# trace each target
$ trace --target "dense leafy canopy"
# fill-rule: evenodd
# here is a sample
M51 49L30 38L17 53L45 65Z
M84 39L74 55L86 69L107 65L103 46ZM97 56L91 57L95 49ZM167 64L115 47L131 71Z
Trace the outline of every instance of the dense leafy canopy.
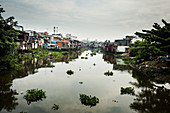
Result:
M5 20L2 16L2 12L3 13L6 11L3 8L2 9L0 4L0 54L1 52L0 57L0 61L1 69L9 68L13 68L15 64L16 63L14 63L16 59L13 58L14 54L14 52L16 49L17 45L15 41L16 37L17 39L17 34L18 34L13 27L16 26L17 22L15 20L14 22L14 17L10 17L6 19Z
M142 41L138 41L133 44L130 45L130 50L131 50L130 54L131 56L135 56L139 58L147 59L151 56L165 55L170 54L170 50L169 52L170 46L170 23L168 23L164 20L161 21L164 23L164 26L162 27L156 23L154 23L153 28L154 29L148 30L141 30L143 31L142 33L138 32L134 33L138 36L144 40Z

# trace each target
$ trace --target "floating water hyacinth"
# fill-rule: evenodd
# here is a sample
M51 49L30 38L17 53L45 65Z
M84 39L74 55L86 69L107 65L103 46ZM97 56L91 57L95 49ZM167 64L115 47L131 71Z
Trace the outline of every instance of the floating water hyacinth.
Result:
M113 72L108 70L108 72L105 72L104 75L109 76L113 76Z
M54 104L52 108L50 109L57 110L59 109L59 105Z
M134 95L135 93L134 88L129 87L125 88L121 87L121 94L127 94Z
M98 98L94 96L95 97L91 97L91 96L92 95L88 96L84 94L80 94L80 99L81 103L87 106L93 107L94 105L95 107L98 102L99 104L99 99Z
M23 98L26 99L28 104L31 104L31 102L35 102L43 99L44 98L46 98L45 91L44 92L41 88L41 90L36 89L33 89L25 91L27 92L26 96L25 94Z
M74 74L74 71L70 70L69 69L66 73L70 75Z

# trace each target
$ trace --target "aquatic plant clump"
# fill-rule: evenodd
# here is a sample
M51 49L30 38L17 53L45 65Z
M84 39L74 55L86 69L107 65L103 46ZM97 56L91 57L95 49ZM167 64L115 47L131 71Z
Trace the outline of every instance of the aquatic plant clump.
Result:
M70 61L65 61L66 64L70 63L68 62Z
M47 67L55 67L55 65L47 65Z
M81 57L81 59L84 59L86 57Z
M74 74L74 71L70 70L69 69L66 73L70 75Z
M134 95L135 93L134 88L129 87L125 88L121 87L121 94L127 94Z
M57 110L59 109L59 105L54 104L52 108L50 109Z
M92 95L88 96L84 94L80 94L80 99L81 103L87 106L93 107L94 105L95 107L98 102L99 104L99 99L98 98L94 96L95 97L91 97L91 96Z
M93 52L94 53L89 54L92 56L97 54Z
M30 102L34 102L44 99L42 98L46 98L45 91L44 92L41 88L41 90L36 89L33 89L25 91L27 92L26 96L25 94L23 98L27 100L28 104L32 103Z
M8 83L7 83L4 85L9 87L12 86L12 83L10 82Z
M108 70L108 72L105 72L104 75L109 76L113 76L113 72Z

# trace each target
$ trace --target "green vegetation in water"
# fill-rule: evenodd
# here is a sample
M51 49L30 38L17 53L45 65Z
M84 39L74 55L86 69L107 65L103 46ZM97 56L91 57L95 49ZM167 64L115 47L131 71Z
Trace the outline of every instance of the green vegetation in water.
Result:
M113 76L113 72L108 70L108 72L105 72L104 75L109 76Z
M134 88L128 87L125 88L121 87L121 94L127 94L134 95L135 93Z
M96 54L97 53L93 52L90 54L91 56L96 55Z
M83 84L83 82L79 82L79 84Z
M84 57L81 57L81 59L84 59Z
M70 61L77 58L74 58L76 57L70 56L70 57Z
M56 110L60 109L59 108L59 105L54 104L51 109Z
M10 82L8 83L7 83L4 85L9 87L12 86L12 83Z
M41 88L41 90L36 89L33 89L25 91L27 92L26 96L25 94L23 98L26 99L28 104L31 104L31 102L35 102L43 99L44 98L46 98L45 91L44 92Z
M70 70L69 69L66 73L70 75L74 74L74 71Z
M55 65L47 65L47 67L55 67Z
M66 64L70 63L68 62L70 61L65 61Z
M84 94L80 94L80 99L81 103L87 106L93 107L94 105L95 107L98 102L99 104L99 99L98 98L94 96L95 97L91 97L91 96L92 95L88 96Z

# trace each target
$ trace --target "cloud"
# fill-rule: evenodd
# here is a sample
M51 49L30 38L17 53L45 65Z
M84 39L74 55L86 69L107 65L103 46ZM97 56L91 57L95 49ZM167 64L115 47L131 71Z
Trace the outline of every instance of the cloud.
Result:
M60 31L63 33L72 33L77 35L81 38L91 37L91 39L97 38L103 40L109 39L112 40L125 37L128 34L132 34L137 31L144 29L150 29L154 22L161 23L161 19L165 19L166 21L170 21L170 16L169 12L170 8L169 6L170 2L169 0L155 0L151 1L145 0L140 1L134 0L47 0L17 0L1 0L2 4L9 15L13 15L19 22L25 26L30 26L26 28L31 28L43 31L43 30L50 29L52 32L52 26L58 26Z

